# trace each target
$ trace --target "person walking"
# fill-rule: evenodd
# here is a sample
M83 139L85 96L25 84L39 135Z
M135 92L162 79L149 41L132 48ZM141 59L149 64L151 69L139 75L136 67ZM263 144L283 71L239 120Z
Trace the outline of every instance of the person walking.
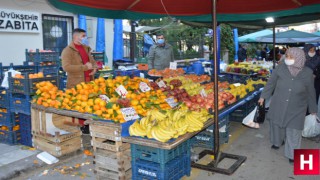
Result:
M313 72L315 80L314 79L314 84L316 91L316 102L318 103L320 91L320 57L316 52L316 48L315 46L311 44L308 44L304 46L304 50L306 57L306 66L313 70Z
M174 60L173 48L172 47L170 44L166 43L165 39L163 34L158 34L156 35L157 41L156 39L156 44L152 46L151 47L149 51L148 58L148 65L149 69L153 69L162 70L166 68L169 68L170 64L170 62L173 62Z
M315 90L313 85L314 81L313 73L310 68L305 67L306 58L303 50L299 48L294 47L287 50L284 63L279 64L273 72L264 89L258 102L261 106L263 104L265 99L272 97L271 102L267 116L267 119L270 123L270 139L272 144L271 148L277 150L283 143L285 140L285 157L289 158L289 163L292 164L294 160L294 149L299 149L301 145L301 136L304 125L305 113L308 109L312 115L316 115L317 107L315 100Z

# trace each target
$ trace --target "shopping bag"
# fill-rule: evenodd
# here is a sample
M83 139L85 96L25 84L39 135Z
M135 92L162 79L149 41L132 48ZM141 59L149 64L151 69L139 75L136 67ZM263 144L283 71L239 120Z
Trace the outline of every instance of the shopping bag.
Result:
M260 105L257 106L257 109L255 114L254 121L256 123L262 124L264 122L266 113L265 106L264 102L262 106Z
M4 73L4 78L1 84L1 87L3 87L7 89L9 88L9 82L8 80L9 74L10 71L13 78L16 74L21 74L21 72L13 70L11 67L9 70Z
M244 125L249 127L258 129L259 128L259 124L254 122L255 115L257 110L257 107L255 107L255 109L251 112L243 119L242 124L244 124Z
M314 137L320 134L320 118L319 120L318 116L310 114L311 115L309 115L305 117L304 128L302 132L302 136L305 137Z

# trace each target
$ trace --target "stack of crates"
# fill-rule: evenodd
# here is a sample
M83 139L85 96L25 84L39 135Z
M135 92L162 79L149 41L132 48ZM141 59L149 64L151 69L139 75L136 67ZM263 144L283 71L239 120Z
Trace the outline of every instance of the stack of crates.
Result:
M20 121L18 114L10 112L10 93L7 89L1 88L0 91L0 143L5 143L10 145L20 143L21 137L20 129L20 125L19 121Z
M131 78L136 77L140 77L140 70L114 70L114 77L121 76L129 76Z
M40 52L38 48L35 52L29 52L27 48L25 53L26 55L26 63L29 65L35 66L36 68L36 72L43 72L43 73L45 76L50 75L57 75L59 71L60 63L59 53L57 52Z
M214 147L214 125L211 125L205 130L199 133L191 139L192 145L192 147L200 147L208 149L213 149ZM220 120L219 121L219 143L221 144L228 143L229 137L229 126L230 128L229 120L228 116Z
M92 139L91 143L93 147L94 151L94 160L96 179L107 179L116 180L120 179L124 180L128 180L132 179L131 165L130 144L122 142L121 135L121 131L122 127L118 124L110 123L105 123L97 121L97 122L90 123L90 132Z
M149 70L148 69L148 62L147 58L138 58L137 62L137 66L138 70L145 71Z
M16 78L11 76L11 73L9 73L9 79L8 77L10 96L10 111L12 112L19 113L21 133L21 144L29 146L32 146L31 125L31 103L32 97L36 92L37 91L36 84L43 81L49 81L53 84L57 86L58 86L58 76L45 77L41 78L36 78L30 79L28 73L23 73L24 77L25 78Z
M190 176L191 168L190 151L191 147L190 140L188 140L176 147L170 150L168 150L133 144L131 144L132 172L132 179L146 179L169 180L177 180L181 179L184 175Z

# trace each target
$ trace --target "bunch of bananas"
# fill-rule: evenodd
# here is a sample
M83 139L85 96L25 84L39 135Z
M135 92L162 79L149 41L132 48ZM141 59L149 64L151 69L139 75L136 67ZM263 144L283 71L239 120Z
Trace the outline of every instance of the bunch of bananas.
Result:
M190 111L183 105L180 109L174 110L169 110L163 113L156 109L149 111L147 116L142 118L139 122L138 120L129 127L129 132L131 136L138 136L150 138L153 138L161 142L166 142L172 138L176 138L189 132L193 132L201 130L203 128L204 124L208 119L212 117L205 109L199 112L194 111Z

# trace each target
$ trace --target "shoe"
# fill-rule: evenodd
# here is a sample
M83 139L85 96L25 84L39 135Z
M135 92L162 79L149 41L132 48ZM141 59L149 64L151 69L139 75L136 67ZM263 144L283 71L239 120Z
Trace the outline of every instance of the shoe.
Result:
M80 126L80 130L81 130L83 134L90 134L89 125L85 125L81 127Z
M283 143L281 145L282 147L285 143L285 142L284 140Z
M289 164L293 165L294 164L294 160L293 159L289 159Z
M271 149L278 150L280 148L277 146L273 145L272 144Z

